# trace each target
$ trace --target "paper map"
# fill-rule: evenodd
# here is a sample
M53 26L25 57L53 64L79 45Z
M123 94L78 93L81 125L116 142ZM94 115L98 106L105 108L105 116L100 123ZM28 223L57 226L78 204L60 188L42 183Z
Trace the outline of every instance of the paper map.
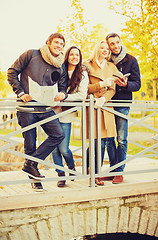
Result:
M51 106L55 106L59 104L59 101L54 101L54 97L56 96L58 92L58 88L57 83L52 86L41 86L37 83L34 81L29 77L29 94L31 95L32 99L44 104L44 105Z

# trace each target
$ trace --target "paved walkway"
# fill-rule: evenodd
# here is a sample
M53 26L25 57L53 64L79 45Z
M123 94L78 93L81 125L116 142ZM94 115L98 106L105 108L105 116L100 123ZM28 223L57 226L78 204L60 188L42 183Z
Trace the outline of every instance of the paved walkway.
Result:
M44 192L34 192L30 185L27 177L22 171L2 172L0 174L0 210L9 209L20 208L28 206L28 207L39 206L47 204L49 205L53 203L56 204L79 201L85 201L93 200L106 197L107 198L118 197L155 192L157 192L158 186L158 161L153 159L143 158L138 158L127 164L124 173L124 179L123 183L119 184L114 184L110 181L106 182L104 186L97 186L93 188L89 188L89 179L85 176L81 176L81 178L74 181L67 179L65 188L58 188L56 184L58 180L57 175L54 169L46 170L40 170L42 174L46 176L46 179L42 183L44 187ZM10 185L10 184L2 186L3 181L16 181L21 180L21 183L17 184ZM155 170L147 173L136 173L140 170L148 170L146 171ZM76 167L77 172L81 173L82 171L81 167ZM106 163L101 170L105 170L109 167ZM128 175L129 171L135 171L135 173Z

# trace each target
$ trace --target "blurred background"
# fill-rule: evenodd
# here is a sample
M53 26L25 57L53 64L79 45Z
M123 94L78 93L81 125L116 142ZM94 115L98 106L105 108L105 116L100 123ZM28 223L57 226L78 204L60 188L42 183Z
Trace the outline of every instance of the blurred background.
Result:
M23 0L0 0L0 30L1 34L0 41L0 97L4 97L10 95L12 91L6 80L6 74L7 70L18 57L25 51L29 49L38 49L44 44L48 36L54 32L60 32L65 36L66 42L65 50L71 45L76 45L81 48L84 60L88 58L94 46L99 40L103 40L108 33L113 32L120 34L124 45L127 47L127 51L136 57L139 63L141 72L142 84L141 90L134 94L134 99L144 100L153 100L153 86L157 90L157 82L152 80L158 77L158 18L157 14L158 10L158 4L157 0L96 0L44 0L46 1L30 0L25 1ZM156 98L158 94L156 90Z
M127 47L127 52L136 57L139 63L141 74L142 87L139 91L133 94L133 100L153 101L158 100L158 4L157 0L71 0L47 0L43 1L35 0L0 0L0 94L0 98L5 98L10 99L16 97L8 83L7 78L7 70L18 57L24 52L29 49L38 49L44 44L49 35L55 32L59 32L63 34L66 40L66 45L64 51L71 45L76 45L81 49L83 56L83 60L86 60L90 55L96 43L101 40L105 40L106 35L111 32L115 32L120 35L123 43ZM129 127L129 142L128 155L137 154L142 148L151 146L154 142L152 139L153 131L144 127L137 125ZM78 110L74 115L71 138L70 144L72 148L82 146L80 126L81 118L81 114ZM147 112L140 109L136 111L131 108L130 115L132 118L139 119L145 117L143 121L150 126L158 127L158 116L147 117L153 112ZM16 112L6 110L8 100L6 100L6 106L0 113L0 123L4 123L9 120L16 118ZM19 128L18 123L15 121L2 126L0 130L0 134L4 135ZM16 161L15 155L12 160L6 155L0 157L6 161ZM22 136L18 136L20 142L19 147L19 151L23 151ZM80 151L73 154L80 158ZM42 135L42 140L46 137ZM137 145L132 143L137 141ZM23 159L19 159L18 161L23 161Z

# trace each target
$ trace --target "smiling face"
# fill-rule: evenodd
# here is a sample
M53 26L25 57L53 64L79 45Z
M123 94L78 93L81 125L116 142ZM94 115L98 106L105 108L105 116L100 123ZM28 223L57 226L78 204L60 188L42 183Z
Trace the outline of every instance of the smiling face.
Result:
M113 54L116 55L120 54L122 48L122 44L120 38L118 37L110 37L107 41L110 49Z
M52 55L56 57L57 56L62 52L64 46L64 42L63 39L59 38L54 38L51 42L51 44L49 40L47 43L47 44L49 48Z
M74 66L76 66L80 61L80 57L79 50L76 48L72 48L69 53L68 60L68 64Z
M109 50L108 43L107 45L104 41L103 43L101 43L99 48L98 51L98 59L102 60L107 58L109 54Z

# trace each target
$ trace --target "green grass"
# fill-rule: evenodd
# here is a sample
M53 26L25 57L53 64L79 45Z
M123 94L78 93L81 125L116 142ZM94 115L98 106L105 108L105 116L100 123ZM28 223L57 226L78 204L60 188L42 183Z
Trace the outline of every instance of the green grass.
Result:
M14 130L4 129L0 129L0 135L6 135L12 132L14 132ZM17 137L22 137L22 134L18 134L18 135L15 136Z
M77 139L74 139L70 138L70 145L72 146L81 147L82 145L82 141Z
M142 148L130 143L128 143L128 149L127 154L132 155L134 155L138 153L144 149ZM82 145L82 141L80 140L75 140L71 139L70 141L70 145L72 146L81 147ZM138 141L137 143L147 148L151 146L152 144L150 142L146 141ZM152 152L147 152L147 154L152 154ZM87 142L88 144L88 141Z
M153 131L147 128L140 126L133 126L129 127L129 132L151 132L152 134Z
M153 131L144 127L138 125L134 125L134 126L129 127L129 132L138 132L138 134L144 132L150 132L152 133ZM128 143L128 150L127 154L133 155L138 153L143 150L143 149L139 147L132 144ZM72 146L81 147L82 145L82 141L78 138L76 136L74 140L72 137L71 135L70 141L70 145ZM14 131L14 129L0 129L0 133L1 135L5 135L10 133ZM146 147L147 147L151 146L151 142L147 141L142 141L140 142L136 142ZM150 124L150 126L153 126L153 118L149 118L151 119L146 119L144 122L148 124ZM19 134L15 136L18 137L22 137L22 134ZM44 139L44 135L42 131L42 142Z
M127 154L132 155L134 155L138 153L144 149L142 148L130 143L128 143L128 149ZM151 142L145 141L137 141L139 142L135 142L147 148L151 146L152 145ZM147 154L152 154L152 152L147 152Z

